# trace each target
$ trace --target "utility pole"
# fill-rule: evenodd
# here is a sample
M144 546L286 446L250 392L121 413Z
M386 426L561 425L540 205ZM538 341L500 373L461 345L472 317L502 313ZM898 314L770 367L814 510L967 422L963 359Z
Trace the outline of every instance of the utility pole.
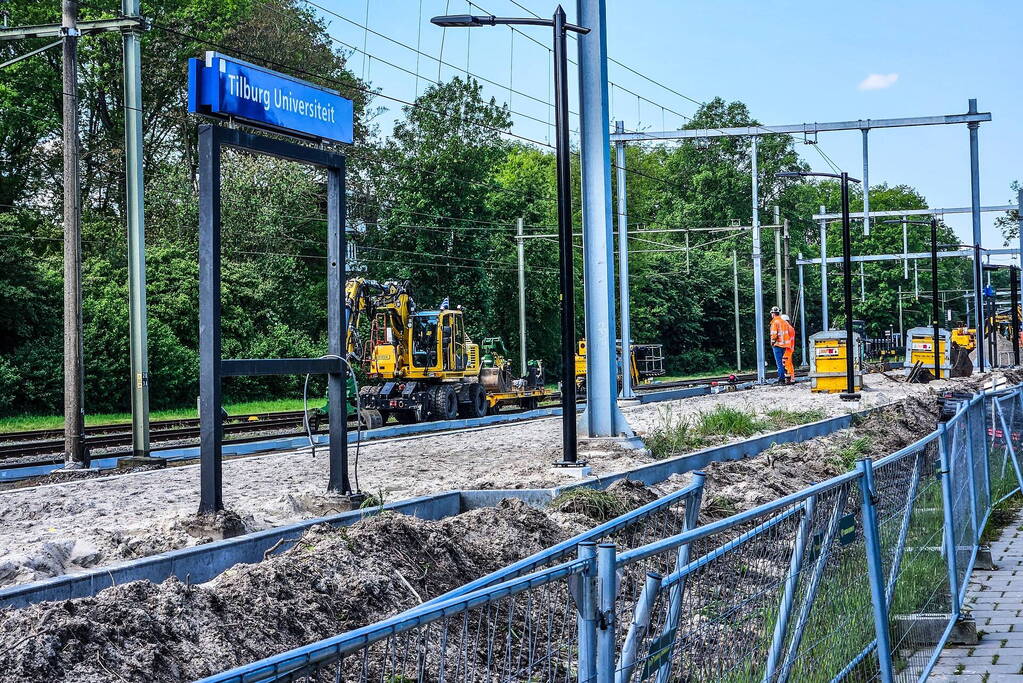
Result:
M741 352L740 319L739 300L738 277L738 271L737 252L733 248L732 252L733 270L733 295L735 327L736 351L736 368L739 373L742 369Z
M802 253L798 253L798 289L797 295L800 315L801 362L801 366L808 366L807 349L806 324L805 296L804 289L804 269L802 263L799 263L803 258Z
M780 208L775 204L773 217L774 219L774 240L775 262L776 288L776 306L786 312L788 312L788 308L783 308L783 286L782 282L783 278L782 268L781 249L780 214Z
M899 326L899 330L900 340L904 340L903 310L903 299L902 288L900 285L898 292L898 304Z
M758 147L758 136L751 137L752 232L752 243L755 341L757 384L764 384L766 380L765 373L765 352L763 300L762 266L761 257L761 240L759 210Z
M789 233L789 222L786 218L783 222L783 252L784 292L784 310L791 315L792 311L792 304L790 288L791 268Z
M615 149L617 188L617 209L619 256L619 292L622 357L622 388L619 396L624 399L635 399L635 393L632 387L631 368L631 328L628 249L628 218L626 172L626 151L624 142L615 142ZM624 121L615 121L616 132L624 132ZM688 271L688 231L687 234L687 267Z
M62 0L62 55L63 176L64 192L64 358L65 468L89 467L89 458L84 441L84 388L81 283L81 223L77 86L77 15L78 9L77 0Z
M819 225L820 229L821 289L822 315L822 330L829 331L828 291L827 262L827 223L825 219L821 219ZM820 205L819 210L819 214L823 214L827 211L825 205Z
M516 223L516 231L518 266L519 322L520 360L521 374L524 378L527 374L526 327L525 273L523 229L524 225L524 219L520 217Z
M127 238L129 269L129 321L130 333L132 428L133 454L137 457L146 457L150 454L148 346L145 262L145 233L143 187L143 142L140 33L133 29L127 29L123 32L126 205ZM122 12L127 18L140 16L139 0L122 0Z
M89 457L84 445L84 407L81 308L81 211L79 168L80 143L78 129L77 82L77 41L80 36L116 31L124 32L126 210L128 245L131 347L133 434L134 455L149 455L148 375L146 333L144 233L142 190L141 68L138 32L145 29L139 13L139 0L122 0L122 18L77 21L77 0L63 0L60 23L17 27L0 27L0 41L53 38L57 41L0 64L3 68L58 46L62 47L62 99L64 178L64 294L65 461L70 467L88 466Z

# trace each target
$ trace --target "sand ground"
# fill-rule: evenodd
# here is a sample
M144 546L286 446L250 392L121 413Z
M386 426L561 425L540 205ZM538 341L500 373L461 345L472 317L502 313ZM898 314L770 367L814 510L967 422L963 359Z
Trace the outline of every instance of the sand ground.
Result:
M203 542L187 533L185 524L198 508L198 464L168 469L61 483L0 492L0 586L25 582ZM560 418L363 445L359 451L357 475L361 489L388 502L452 489L549 487L576 480L571 475L550 465L560 459ZM343 501L324 495L328 463L323 450L314 458L307 450L224 461L223 470L225 506L238 514L249 532L345 510ZM910 385L876 374L866 376L862 401L848 404L835 395L811 394L807 383L783 387L767 386L750 390L622 408L625 417L640 436L649 433L665 421L710 410L718 403L763 412L776 408L795 410L818 408L831 416L899 401L908 396L925 396L944 384ZM599 448L585 454L594 475L604 475L647 464L652 459L641 453Z

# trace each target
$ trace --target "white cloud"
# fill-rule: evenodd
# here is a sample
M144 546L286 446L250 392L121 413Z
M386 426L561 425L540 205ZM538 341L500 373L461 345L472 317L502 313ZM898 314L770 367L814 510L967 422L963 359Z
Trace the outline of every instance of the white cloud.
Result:
M858 86L858 90L876 90L888 88L895 84L899 77L899 73L891 73L889 74L869 74Z

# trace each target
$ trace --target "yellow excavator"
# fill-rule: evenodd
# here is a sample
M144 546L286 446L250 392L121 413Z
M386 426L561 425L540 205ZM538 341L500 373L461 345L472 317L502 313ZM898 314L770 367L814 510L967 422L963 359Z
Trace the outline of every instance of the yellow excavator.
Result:
M508 378L508 362L502 357L497 361L491 357L490 368L484 368L479 347L466 333L461 307L450 308L446 299L437 309L418 311L408 282L388 281L382 283L354 277L346 283L345 310L348 325L347 352L351 363L361 363L367 383L359 389L362 418L370 427L381 426L392 415L400 424L457 417L480 417L505 405L514 403L529 408L550 393L543 386L542 370L522 379ZM369 317L369 338L362 343L359 330L363 316Z

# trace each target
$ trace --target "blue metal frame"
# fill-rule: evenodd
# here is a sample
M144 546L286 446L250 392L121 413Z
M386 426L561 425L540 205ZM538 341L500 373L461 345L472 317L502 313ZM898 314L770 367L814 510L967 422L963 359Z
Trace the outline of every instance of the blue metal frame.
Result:
M877 521L872 461L868 457L858 461L861 476L859 481L862 499L861 505L866 553L866 559L870 584L876 639L876 650L881 680L890 683L893 679L893 674L889 633L888 608L883 581L882 550Z
M859 487L865 558L870 586L875 637L841 670L834 681L850 675L872 655L877 656L880 681L894 679L888 606L896 594L916 500L924 480L927 446L938 441L942 495L943 546L952 598L950 619L939 643L924 666L920 680L924 680L933 667L960 614L964 592L983 524L977 522L980 487L990 487L990 479L979 481L974 457L981 449L975 438L978 421L988 410L985 401L1018 396L1023 388L966 401L946 425L898 452L873 463L868 459L859 460L856 470L765 505L700 527L695 526L703 480L669 497L673 504L686 497L686 529L681 533L617 555L612 544L578 543L576 560L493 586L493 581L529 571L566 553L564 543L471 584L471 594L444 597L381 623L236 670L267 678L209 678L206 682L291 679L319 663L338 660L344 654L391 635L546 582L567 578L577 606L579 680L609 683L615 676L616 570L664 553L675 552L676 568L667 577L649 576L638 604L638 608L627 638L616 680L627 681L627 664L633 667L643 646L679 624L686 577L799 514L776 620L763 675L765 681L788 682L798 659L801 642L835 547L853 484ZM875 468L913 457L904 510L891 518L900 517L898 537L887 576L884 571L874 478ZM826 496L837 495L827 522L819 554L810 561L806 559L816 511ZM752 522L755 526L690 561L691 543ZM967 515L962 487L970 486L969 504L974 531L970 538L956 539L956 515ZM650 614L669 588L666 623L655 633L647 632ZM974 547L962 581L959 577L957 551L966 542ZM623 519L588 532L592 539L621 528ZM671 656L657 671L657 681L671 677ZM991 409L1011 441L1000 402ZM636 510L635 516L647 515L667 505L663 502ZM802 601L794 625L792 619L797 592L802 584ZM952 466L962 467L965 461L971 467L966 474L956 474Z

